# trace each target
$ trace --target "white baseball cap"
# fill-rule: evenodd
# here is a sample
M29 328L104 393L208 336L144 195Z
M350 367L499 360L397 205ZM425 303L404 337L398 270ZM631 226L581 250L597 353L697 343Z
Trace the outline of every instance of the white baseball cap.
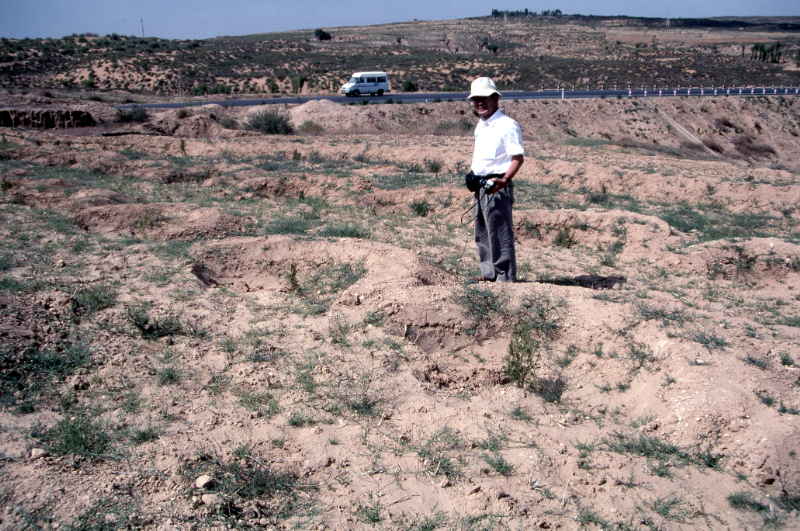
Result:
M479 77L472 82L471 87L471 93L467 99L471 99L477 97L489 97L495 94L500 95L495 84L490 77Z

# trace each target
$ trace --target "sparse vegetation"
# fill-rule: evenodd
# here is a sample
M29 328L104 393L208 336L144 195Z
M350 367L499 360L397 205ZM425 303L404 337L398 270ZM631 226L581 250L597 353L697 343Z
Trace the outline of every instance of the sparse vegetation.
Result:
M502 107L535 141L515 182L514 218L520 283L465 282L478 268L469 215L471 197L463 189L477 117L463 101L398 104L405 79L420 89L466 90L477 75L494 76L504 93L515 88L611 82L614 74L643 78L710 84L715 78L788 80L781 64L752 60L726 43L726 26L703 27L690 48L653 35L652 20L527 14L435 23L416 22L375 28L337 28L329 41L302 31L186 42L84 34L57 39L0 39L0 83L8 101L32 107L68 106L75 93L98 121L93 128L3 124L0 147L0 407L2 411L3 526L16 529L282 528L518 529L538 528L797 527L798 494L791 481L800 466L791 438L799 423L796 365L800 317L797 186L800 101L792 96L669 98L582 101L502 101ZM272 95L333 94L353 70L391 70L392 100L369 97L364 105L317 102L290 109L298 135L265 135L242 130L250 113L290 108L272 105ZM117 108L169 99L181 85L183 109L148 109L147 124L117 122ZM662 113L724 155L683 147L680 128L666 125ZM251 110L237 107L239 95L265 103ZM761 22L748 21L747 32L771 33ZM784 60L795 46L782 34ZM222 106L194 106L210 95Z
M270 135L290 135L294 133L294 127L292 124L291 118L286 112L279 109L265 109L254 113L249 116L244 125L246 129L260 132Z

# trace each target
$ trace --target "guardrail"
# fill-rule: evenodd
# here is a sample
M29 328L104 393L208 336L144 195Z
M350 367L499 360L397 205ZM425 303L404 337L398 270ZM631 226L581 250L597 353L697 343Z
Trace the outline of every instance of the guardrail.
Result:
M503 99L579 99L636 97L739 96L800 95L800 86L746 86L696 86L659 87L654 84L652 89L645 85L635 88L630 83L622 88L617 84L607 89L605 84L600 84L598 88L583 88L559 86L550 90L541 85L541 90L534 89L530 91L503 91ZM177 108L189 105L199 105L216 104L230 106L245 106L271 104L303 103L314 100L327 100L345 103L341 95L307 95L275 98L254 98L198 101L191 103L179 102L150 104L137 104L143 108ZM356 98L347 98L349 104L390 102L399 103L425 103L468 98L469 92L449 93L395 93L381 98L374 96L363 96ZM135 104L122 104L114 107L122 109L131 109Z
M647 88L643 83L640 88L635 88L629 83L626 88L620 89L618 84L615 84L613 89L606 89L605 84L601 84L597 89L587 88L576 89L576 85L572 85L571 92L567 87L557 86L555 92L561 92L563 99L567 99L566 92L589 94L598 92L624 96L626 92L629 97L675 96L682 96L757 95L800 95L800 86L789 85L790 87L773 85L769 87L765 85L759 87L755 85L738 87L734 84L730 87L724 84L720 88L714 84L710 87L706 87L702 84L696 87L691 85L684 87L680 84L676 87L659 87L654 84L652 89ZM551 92L553 89L546 89L542 84L540 92Z

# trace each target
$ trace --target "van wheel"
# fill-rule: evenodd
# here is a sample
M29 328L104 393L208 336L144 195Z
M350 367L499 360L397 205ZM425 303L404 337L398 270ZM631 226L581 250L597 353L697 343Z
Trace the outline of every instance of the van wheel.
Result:
M385 92L381 89L380 88L377 92L377 94L379 97L383 95L384 93Z
M354 90L356 91L353 91L352 95L355 97L359 97L360 95L360 91L358 90Z

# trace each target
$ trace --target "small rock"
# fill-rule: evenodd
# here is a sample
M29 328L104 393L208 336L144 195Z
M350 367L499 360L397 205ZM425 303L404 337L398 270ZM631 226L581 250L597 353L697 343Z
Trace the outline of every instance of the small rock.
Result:
M481 491L481 487L479 484L468 491L467 494L470 495L479 493Z
M659 421L653 421L643 426L643 431L650 432L656 431L660 426L660 425Z
M77 376L72 379L71 384L72 388L77 391L81 390L85 390L89 388L90 384L80 376Z
M196 479L195 484L196 487L202 489L207 489L211 488L214 484L214 478L208 475L201 475Z
M186 486L187 484L187 478L184 476L180 474L175 473L170 476L170 481L176 485L182 486Z
M509 497L509 493L508 495L502 488L495 488L491 490L490 495L491 498L496 500L500 500Z
M104 517L105 522L111 524L115 523L118 519L118 515L111 513L107 513Z
M31 459L38 459L40 458L47 457L51 454L45 450L40 448L35 448L31 450L30 455Z
M211 493L213 494L203 494L201 498L202 503L209 506L216 506L222 504L222 498L217 494Z
M449 479L445 479L439 484L440 488L445 488L453 486Z
M310 468L317 470L330 467L331 465L335 463L335 458L330 456L326 456L319 459L315 461L311 464Z

